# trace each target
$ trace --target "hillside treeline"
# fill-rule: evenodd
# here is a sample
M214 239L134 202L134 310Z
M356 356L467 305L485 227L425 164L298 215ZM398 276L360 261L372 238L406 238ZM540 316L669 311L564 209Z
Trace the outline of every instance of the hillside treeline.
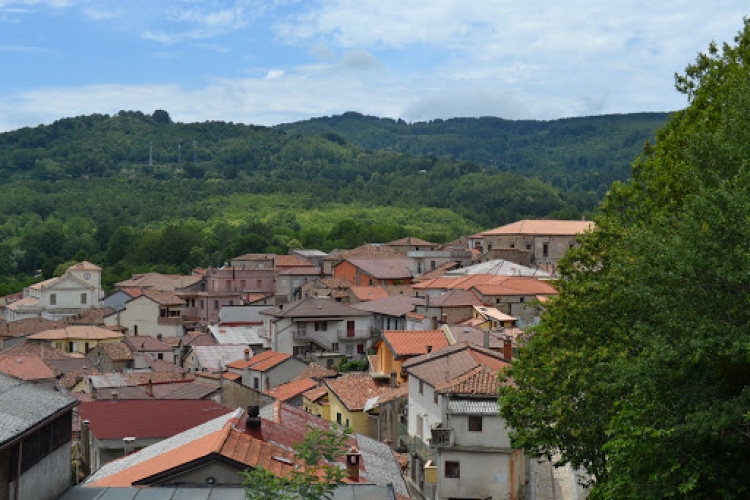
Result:
M562 166L553 178L543 167L533 175L526 175L529 165L511 168L499 161L484 162L474 146L483 142L481 136L468 133L462 154L397 152L395 144L383 143L384 149L354 143L343 134L328 130L311 136L280 129L219 122L174 124L165 110L151 114L122 111L114 116L96 115L62 119L47 125L0 134L0 236L0 275L6 292L32 279L50 276L62 263L83 258L109 266L104 284L109 284L137 270L187 271L192 266L218 265L233 256L248 252L287 252L290 247L347 248L366 242L382 242L410 235L441 242L521 218L578 218L592 211L608 187L600 179L580 182L581 171ZM629 153L633 159L638 152L635 142L650 135L651 129L637 120L641 127ZM505 132L486 137L485 149L498 140ZM580 141L572 139L568 147L580 150ZM521 122L514 138L530 125ZM625 155L620 147L612 155ZM360 137L373 127L363 127ZM434 123L436 132L445 124ZM558 146L565 152L564 140Z

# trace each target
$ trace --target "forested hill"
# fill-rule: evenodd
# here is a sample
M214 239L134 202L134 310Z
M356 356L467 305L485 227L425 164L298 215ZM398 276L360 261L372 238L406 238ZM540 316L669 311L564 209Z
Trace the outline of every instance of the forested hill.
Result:
M353 112L341 115L318 118L277 126L287 132L307 135L338 134L354 144L370 149L384 149L419 155L448 155L454 158L498 166L500 170L518 173L528 177L538 177L556 187L568 189L577 184L585 190L598 189L616 180L624 180L630 175L630 166L646 141L653 141L655 131L666 123L668 113L644 113L609 115L561 119L550 121L521 120L515 121L493 117L441 119L425 122L408 123L398 120L368 116Z
M272 128L222 122L173 123L167 111L158 110L151 114L134 111L62 119L50 124L0 134L0 283L13 283L12 288L41 269L46 278L64 262L85 259L105 265L105 284L127 277L133 270L157 269L166 272L185 272L194 266L218 265L232 256L250 252L287 252L290 247L349 248L365 242L384 242L410 235L439 243L522 218L579 218L592 212L613 180L627 178L629 166L666 118L665 114L586 118L553 122L511 122L495 119L460 119L413 125L352 114Z

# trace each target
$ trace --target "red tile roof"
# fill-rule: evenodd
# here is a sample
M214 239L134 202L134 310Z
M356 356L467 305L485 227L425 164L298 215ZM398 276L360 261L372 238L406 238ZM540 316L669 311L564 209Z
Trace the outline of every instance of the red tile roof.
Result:
M30 335L57 327L58 323L54 321L36 317L34 318L27 318L15 321L7 322L0 324L0 337L20 337Z
M389 388L389 381L377 380L373 379L369 374L347 373L341 377L324 381L330 390L341 402L350 411L362 411L367 400L382 393Z
M8 356L11 355L35 355L44 360L51 359L67 359L72 357L70 354L45 343L26 340L9 348L2 351L2 355Z
M247 369L261 372L272 368L291 357L291 354L272 351L266 351L252 356L249 360L245 361L244 359L235 361L227 365L227 367L237 369Z
M317 380L325 378L330 378L338 376L338 372L334 370L328 369L316 363L312 362L296 377L295 376L295 380L307 378L311 378Z
M328 388L324 385L322 386L313 388L308 390L303 393L303 397L313 402L317 401L328 394Z
M171 352L173 348L172 347L157 339L146 335L140 336L129 336L125 337L125 341L132 351L137 352Z
M345 259L350 263L366 274L376 279L411 279L412 275L408 265L408 259L402 256L401 258L383 259L369 259L351 258Z
M350 287L350 291L355 298L361 302L385 298L389 296L383 287L379 286L358 286L354 285Z
M94 349L98 349L102 351L113 361L129 361L133 359L132 352L124 342L116 342L114 343L102 343L97 345Z
M317 382L309 378L304 379L294 380L267 390L263 391L266 394L280 401L286 401L299 395L317 386Z
M118 339L122 338L122 334L111 330L94 326L76 325L72 325L61 328L48 330L43 331L30 336L29 340L55 340L70 339L93 340L101 340Z
M433 243L414 237L406 237L401 239L396 240L386 243L387 245L392 246L437 246L437 244Z
M436 351L449 345L444 333L442 330L386 330L382 332L382 338L395 358L420 355L428 352L427 347L430 346L432 351Z
M7 356L0 356L0 372L4 373L23 380L39 380L54 379L55 375L51 369L44 363L40 357L32 355L11 355Z
M314 264L299 257L294 255L276 255L275 259L276 267L278 268L282 267L289 268L301 268L299 267L315 268Z
M479 366L484 365L491 370L497 371L509 365L501 354L481 347L464 343L459 343L442 349L438 351L412 358L404 362L402 366L410 375L437 387L469 372Z
M207 400L141 400L130 400L96 401L82 403L79 408L81 418L90 420L91 433L99 439L121 439L125 437L148 438L164 438L172 436L224 414L229 413L229 409L213 401Z
M481 233L482 237L497 235L510 235L514 234L537 235L552 235L571 236L583 233L588 230L593 228L594 224L592 221L564 220L523 220L495 228Z
M482 365L475 368L469 372L436 387L438 393L457 395L474 395L478 396L482 395L489 396L497 395L499 393L500 383L498 379L498 371L494 370Z

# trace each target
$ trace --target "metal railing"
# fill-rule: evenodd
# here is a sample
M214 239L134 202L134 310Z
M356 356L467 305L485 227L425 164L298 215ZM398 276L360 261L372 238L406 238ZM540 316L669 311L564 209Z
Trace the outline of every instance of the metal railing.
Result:
M296 340L309 341L314 342L328 350L332 349L333 342L326 335L322 334L313 330L305 329L299 329L293 331L293 338Z
M368 339L372 336L372 332L369 328L364 330L337 330L338 339L343 340L357 340Z
M401 442L405 444L409 453L419 455L424 461L432 460L432 451L428 445L418 437L409 434L406 426L402 424L399 424L399 438Z

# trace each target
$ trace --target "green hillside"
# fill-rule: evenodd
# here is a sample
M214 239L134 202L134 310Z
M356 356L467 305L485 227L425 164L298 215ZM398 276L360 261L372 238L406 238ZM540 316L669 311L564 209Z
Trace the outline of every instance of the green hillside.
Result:
M290 247L320 248L350 247L366 242L383 242L409 235L440 242L522 218L578 218L593 211L612 180L626 177L629 165L666 115L643 115L587 118L555 122L511 122L495 119L461 119L409 125L350 113L273 128L220 122L173 123L165 110L148 114L122 111L115 115L93 115L59 120L52 124L0 134L0 235L0 280L7 285L1 292L16 289L40 270L45 278L67 261L85 259L106 265L105 284L140 270L186 271L195 266L217 265L236 254L251 252L287 252ZM501 143L509 145L504 157L495 154ZM605 159L597 170L596 154ZM525 160L511 163L514 154ZM579 154L581 161L567 161Z

